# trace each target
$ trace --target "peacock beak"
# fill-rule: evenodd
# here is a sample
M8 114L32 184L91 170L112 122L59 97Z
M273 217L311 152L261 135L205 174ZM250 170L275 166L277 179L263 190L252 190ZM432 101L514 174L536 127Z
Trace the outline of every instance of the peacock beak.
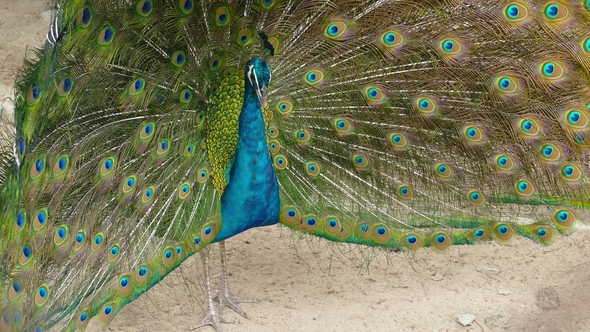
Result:
M263 86L263 87L257 90L257 94L262 108L266 108L268 105L267 96L268 92L268 88L267 86Z

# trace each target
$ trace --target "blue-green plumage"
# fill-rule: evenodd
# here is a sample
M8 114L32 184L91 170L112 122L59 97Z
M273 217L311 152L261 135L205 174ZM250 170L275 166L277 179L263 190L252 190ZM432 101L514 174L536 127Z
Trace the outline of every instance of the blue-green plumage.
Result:
M553 2L530 0L465 2L441 0L368 1L256 0L216 1L159 0L55 0L56 15L47 46L37 52L37 60L26 64L15 85L15 131L0 129L0 138L15 144L0 149L0 295L0 331L33 330L38 326L83 330L94 315L107 325L121 308L155 285L183 261L213 242L220 242L249 228L281 223L295 230L337 241L414 251L426 246L445 251L449 246L494 240L505 243L520 235L548 245L561 233L569 233L582 212L590 207L588 186L590 133L588 24L590 13L583 1ZM223 268L219 307L233 306L227 285L227 271ZM209 297L209 313L215 318L215 306ZM267 62L252 57L263 52Z
M260 93L265 95L270 77L270 70L267 63L255 58L246 64L245 75L244 101L238 122L239 140L229 174L229 181L221 200L221 206L222 228L215 240L221 241L253 227L271 225L278 223L279 209L279 193L277 179L267 144L266 129L261 107Z

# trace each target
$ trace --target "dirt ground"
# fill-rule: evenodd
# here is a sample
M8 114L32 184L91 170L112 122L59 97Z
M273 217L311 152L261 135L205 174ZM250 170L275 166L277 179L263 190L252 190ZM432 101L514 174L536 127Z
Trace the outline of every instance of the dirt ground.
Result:
M273 226L246 232L227 241L231 289L239 296L260 298L259 303L241 305L250 315L246 320L228 309L224 313L231 318L239 318L242 325L223 325L224 331L536 331L590 331L590 231L582 229L567 237L560 237L552 246L544 247L521 238L508 245L492 243L473 246L453 247L443 254L428 250L421 250L413 256L353 246L332 244L327 241L297 235L283 227ZM197 254L138 300L124 308L106 330L111 331L186 331L188 326L200 320L204 313L205 297L201 284L202 271ZM26 50L42 44L50 21L49 6L45 0L0 0L0 97L10 96L15 76L21 66ZM459 314L472 314L477 318L470 326L464 327L455 321ZM218 267L217 248L211 254L211 261ZM101 330L94 321L88 331ZM209 326L201 331L214 331Z

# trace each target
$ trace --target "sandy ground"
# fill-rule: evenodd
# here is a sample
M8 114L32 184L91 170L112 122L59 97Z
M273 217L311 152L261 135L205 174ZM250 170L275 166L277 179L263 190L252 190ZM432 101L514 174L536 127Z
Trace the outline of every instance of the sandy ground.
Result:
M509 245L488 244L465 247L453 247L443 254L423 249L413 256L346 245L337 245L318 239L302 238L283 227L273 226L252 230L231 239L227 242L231 288L238 296L259 298L260 302L241 306L250 314L247 320L229 310L225 310L226 316L241 320L242 325L223 325L224 331L536 331L590 331L590 231L580 230L548 247L541 246L521 238ZM204 313L205 297L201 284L201 265L196 254L162 282L136 301L122 310L106 330L113 331L185 331L188 326L200 320ZM27 49L43 44L49 21L48 3L44 0L0 0L0 97L8 96ZM473 314L476 318L471 326L463 327L454 320L458 314ZM211 255L213 263L218 266L216 246ZM88 331L101 330L94 321ZM201 331L213 331L208 326Z

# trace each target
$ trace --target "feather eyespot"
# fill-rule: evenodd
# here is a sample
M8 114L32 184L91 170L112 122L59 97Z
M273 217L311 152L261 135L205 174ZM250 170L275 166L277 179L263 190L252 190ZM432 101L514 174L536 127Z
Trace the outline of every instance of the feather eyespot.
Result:
M305 168L306 174L312 177L315 177L319 175L321 171L320 166L315 162L308 162L305 164Z
M107 303L103 306L99 312L99 318L101 322L105 325L109 324L112 320L114 318L117 306L114 302L110 302L112 303Z
M278 154L274 156L274 163L275 169L279 170L283 170L287 168L289 163L288 164L288 160L284 155L280 154Z
M76 330L81 331L85 330L89 323L91 315L90 313L90 309L88 308L84 308L78 315L76 321Z
M212 218L211 221L204 225L201 231L201 238L204 243L209 243L214 240L217 235L221 229L220 220L216 218Z
M502 243L506 243L512 239L514 235L514 231L512 227L509 225L505 223L499 223L494 226L493 230L493 234L497 241L501 242Z
M26 265L30 260L33 255L32 249L29 245L25 245L22 249L19 258L19 263L22 265Z
M64 244L68 234L68 230L67 226L63 225L59 226L55 230L53 238L54 244L57 246Z
M153 5L152 1L148 0L140 0L136 5L136 11L139 15L143 17L147 17L151 13L153 9Z
M26 219L26 211L24 210L22 210L18 212L16 217L15 220L13 231L15 233L21 230L23 227L25 223Z
M119 256L120 252L120 248L118 244L115 244L109 249L107 257L110 262L112 262L116 260Z
M145 204L150 202L154 197L155 193L155 188L153 186L146 188L143 192L143 193L141 197L141 203Z
M215 17L215 22L217 26L221 27L227 25L230 21L230 13L229 8L225 6L221 6L216 10Z
M378 87L373 86L369 86L364 89L365 98L369 104L375 106L383 104L387 99L386 95L384 92L384 90Z
M341 118L337 118L333 120L333 126L335 130L337 135L342 138L346 137L347 136L353 132L353 127L352 122L347 119Z
M10 300L14 300L13 301L18 298L22 291L22 285L19 280L14 280L10 285L9 291L8 293Z
M192 92L188 89L184 89L180 92L179 97L179 99L181 103L185 103L185 104L190 102L192 98Z
M399 198L406 199L410 199L413 195L413 191L411 187L407 185L399 185L397 189L397 194Z
M124 274L119 277L119 279L117 287L117 291L119 295L124 296L128 295L131 292L132 288L131 275L129 274Z
M143 140L150 138L153 135L154 131L155 124L153 123L147 123L146 125L145 123L141 129L140 128L139 137L142 141Z
M293 206L288 206L284 208L283 209L280 214L280 218L281 222L291 225L295 225L299 223L300 222L302 217L300 212L299 209Z
M471 125L472 126L465 126L463 129L463 136L465 140L469 143L481 143L484 139L485 138L484 134L484 130L480 127Z
M333 216L329 216L325 218L325 228L327 232L331 235L337 235L341 230L341 225L340 221L337 217Z
M446 179L450 178L453 174L453 170L450 165L449 165L445 163L440 163L435 165L435 174L439 177L445 179Z
M480 227L472 230L466 235L469 237L478 240L485 240L489 239L490 235L489 230L487 227Z
M295 141L298 147L300 148L304 148L308 146L311 140L311 135L309 131L307 130L303 129L296 132L295 133Z
M579 166L575 164L568 163L568 164L563 165L560 171L560 175L563 180L570 182L575 182L579 181L582 177L583 176L583 172Z
M32 105L36 103L40 100L41 94L41 88L38 82L32 82L27 91L26 98L26 100L27 104Z
M45 304L47 301L49 297L49 289L47 285L43 284L37 290L35 294L35 303L37 306L41 306Z
M222 64L222 60L221 56L215 54L210 58L209 62L209 66L210 70L214 71L219 69L220 68Z
M425 97L421 98L416 98L414 102L415 103L415 107L418 113L419 114L427 117L432 115L436 113L438 109L437 104L437 102L431 98Z
M527 136L537 136L541 131L541 126L540 126L538 121L532 118L524 118L519 121L519 128L521 133Z
M76 21L77 26L82 27L86 27L88 26L90 22L92 17L92 13L89 7L83 7L78 14Z
M512 77L506 76L502 76L497 79L497 86L500 91L508 94L516 92L518 89L518 85L516 80Z
M110 26L105 26L99 33L97 39L98 44L102 46L104 46L108 45L113 41L115 34L115 29Z
M47 209L42 209L38 211L37 211L33 220L33 227L35 231L37 231L43 228L47 223L48 217L48 213Z
M437 250L442 251L448 249L452 242L450 238L446 233L442 232L434 233L431 237L431 246Z
M542 63L540 66L540 72L543 77L549 80L557 80L564 77L565 73L565 70L563 66L559 63L555 61L549 61Z
M570 127L574 129L582 129L586 128L589 124L590 123L590 119L586 113L582 111L576 109L572 109L565 112L564 116L566 121L566 124Z
M272 127L272 126L268 128L268 133L269 137L273 138L277 138L279 134L279 131L277 127Z
M423 245L424 241L419 235L414 233L410 233L401 237L400 242L408 249L412 251L415 251L419 249Z
M26 144L24 138L19 136L16 142L17 152L21 157L24 153L26 148Z
M280 142L277 140L274 139L269 141L269 150L272 155L273 155L279 152L281 147Z
M265 10L271 9L276 3L276 0L260 0L260 2L262 6Z
M404 133L397 132L393 132L388 135L388 141L393 149L397 151L402 151L406 149L409 145L409 137Z
M503 12L505 17L510 21L513 22L521 22L526 19L527 19L528 15L528 9L520 3L513 2L511 3L510 3L505 7Z
M279 101L276 106L277 111L281 114L284 115L291 113L293 106L291 102L286 100L282 100L284 101Z
M551 162L554 162L560 159L562 155L561 153L561 149L556 145L551 143L547 143L540 146L540 155L543 160Z
M384 224L377 224L372 227L372 238L379 243L383 244L389 241L391 237L391 232L388 227Z
M179 8L182 13L186 15L186 14L190 14L193 10L194 4L193 5L193 0L179 0L178 3Z
M135 282L139 284L139 285L143 285L149 278L151 275L151 269L148 265L144 264L139 266L136 269L133 277Z
M84 245L86 241L86 234L84 230L80 230L76 235L74 238L74 250L78 250L82 248Z
M112 174L114 169L115 169L116 162L114 157L108 157L102 161L99 171L99 175L102 177L108 176L108 175Z
M562 21L568 18L570 13L568 7L562 4L556 2L552 2L547 4L543 11L545 18L551 21L558 22Z
M209 171L207 168L203 168L199 170L197 176L197 181L202 184L206 182L209 176Z
M171 56L171 60L174 66L175 65L177 67L182 67L186 62L186 54L182 51L174 51L172 55Z
M135 79L130 85L128 89L129 94L132 95L136 95L142 92L144 88L145 84L145 80L143 79Z
M190 156L194 153L195 149L195 145L193 144L188 144L184 150L184 156Z
M576 217L572 211L566 208L562 209L556 210L553 216L553 220L556 227L560 230L565 230L570 229L573 225L576 219Z
M305 80L308 84L312 86L316 86L324 80L324 74L322 70L316 69L315 69L308 71L305 75Z
M181 199L185 199L189 195L191 191L190 184L186 182L180 185L178 189L178 197Z
M354 167L358 170L362 170L366 169L369 165L369 160L366 155L360 154L356 154L352 156L352 160Z
M40 177L43 173L45 169L45 159L43 158L36 158L31 166L29 175L31 179L36 179Z
M348 35L349 29L346 23L341 21L336 21L329 23L326 27L324 33L324 35L331 39L337 40L341 40L343 39Z
M156 152L157 155L162 155L168 152L170 148L170 140L166 139L164 139L160 141L157 147Z
M388 48L393 48L399 46L404 42L404 38L402 34L397 31L392 30L388 30L381 35L379 40L382 45Z
M481 204L485 203L485 197L482 192L475 190L471 191L470 191L467 196L470 203L474 204L475 205L483 205Z
M92 241L91 246L92 251L96 251L100 249L102 246L104 242L104 237L103 233L98 233L94 238Z
M454 55L458 54L462 51L462 47L461 43L457 40L453 38L446 38L441 41L439 45L440 49L446 54L450 55Z
M62 97L67 96L70 92L73 86L73 80L69 77L64 77L59 83L57 89L58 95Z
M176 260L177 256L176 249L173 247L166 247L163 251L161 259L163 264L168 267L172 265L173 265Z
M532 184L528 181L523 179L519 179L515 184L516 193L519 195L526 197L531 196L534 192L534 188Z
M239 31L236 37L236 40L239 46L246 46L252 42L253 32L251 29L245 28Z

